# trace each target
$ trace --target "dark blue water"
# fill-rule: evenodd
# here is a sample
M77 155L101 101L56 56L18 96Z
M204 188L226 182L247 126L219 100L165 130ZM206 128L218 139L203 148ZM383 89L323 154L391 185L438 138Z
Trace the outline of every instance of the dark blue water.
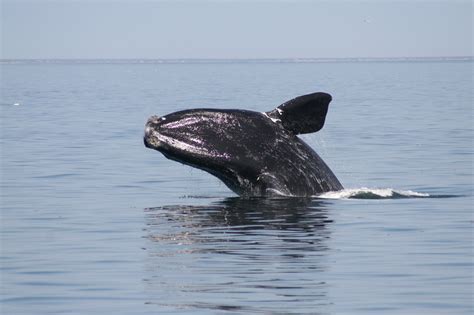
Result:
M472 314L473 308L473 62L341 62L337 63L121 64L1 64L1 314L148 314L167 313L237 314L246 313L281 314ZM317 199L239 199L211 175L165 159L161 154L143 147L143 126L149 115L196 107L239 108L266 111L293 97L316 91L325 91L334 95L324 129L315 134L303 136L335 172L347 191Z

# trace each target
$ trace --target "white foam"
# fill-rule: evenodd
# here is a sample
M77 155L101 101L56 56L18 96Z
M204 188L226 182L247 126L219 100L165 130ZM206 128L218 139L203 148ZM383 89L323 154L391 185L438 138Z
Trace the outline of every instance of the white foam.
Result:
M401 198L417 198L429 197L430 195L426 193L415 192L410 190L395 190L391 188L371 188L361 187L363 188L349 189L343 189L345 190L327 192L317 196L318 198L329 199L347 199L351 198L356 199L378 199L398 197Z

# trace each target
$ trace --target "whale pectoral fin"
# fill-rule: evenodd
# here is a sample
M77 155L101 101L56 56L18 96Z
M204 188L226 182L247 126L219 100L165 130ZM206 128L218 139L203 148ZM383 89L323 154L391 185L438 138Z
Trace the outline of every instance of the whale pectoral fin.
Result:
M319 131L324 125L326 115L328 110L328 106L332 99L331 95L321 92L319 92L297 97L282 104L272 111L266 113L268 116L274 119L280 120L284 128L290 131L296 135L315 132Z

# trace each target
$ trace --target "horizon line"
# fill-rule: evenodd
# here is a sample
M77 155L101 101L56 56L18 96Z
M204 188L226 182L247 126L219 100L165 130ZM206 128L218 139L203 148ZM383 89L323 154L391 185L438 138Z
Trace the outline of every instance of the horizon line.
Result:
M130 58L108 58L104 57L96 58L11 58L0 58L0 63L60 63L64 62L87 63L151 63L218 63L241 62L250 62L289 63L303 63L332 62L348 62L346 61L357 62L384 61L474 61L474 55L466 55L464 56L416 56L394 57L288 57L280 58L276 57L260 58L200 58L196 57L186 58L142 58L138 57Z

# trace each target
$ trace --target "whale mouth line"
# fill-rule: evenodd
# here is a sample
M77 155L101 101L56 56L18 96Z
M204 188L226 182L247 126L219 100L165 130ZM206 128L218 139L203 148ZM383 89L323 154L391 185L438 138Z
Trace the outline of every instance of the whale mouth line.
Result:
M231 156L227 153L220 153L206 147L201 140L195 138L187 142L177 139L171 136L165 135L159 132L155 131L152 136L145 134L144 139L144 143L147 148L153 149L165 154L169 158L177 155L181 156L178 161L185 162L187 161L182 160L182 153L188 155L217 158L222 159L229 160Z
M206 148L202 146L199 147L177 139L171 136L168 136L158 132L154 132L152 136L150 136L150 133L145 133L144 139L145 141L145 145L149 145L146 147L152 148L158 150L165 147L172 148L185 151L192 153L205 153L209 151Z

